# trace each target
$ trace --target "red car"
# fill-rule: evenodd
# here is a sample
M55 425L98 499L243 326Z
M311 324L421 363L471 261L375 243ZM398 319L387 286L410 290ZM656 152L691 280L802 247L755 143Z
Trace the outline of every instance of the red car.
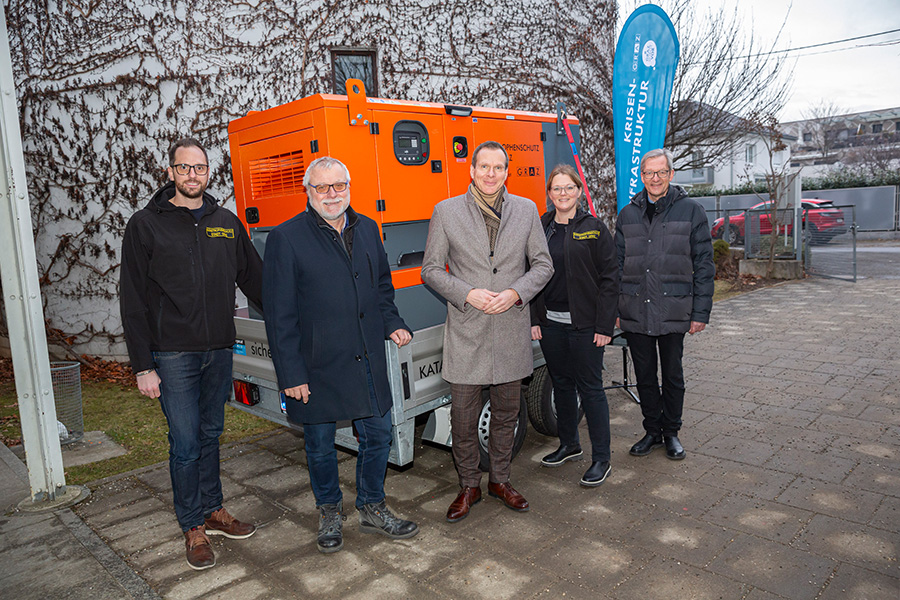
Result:
M802 199L804 229L808 229L810 242L816 244L823 244L848 230L843 211L839 208L835 207L830 200L818 199ZM743 243L745 233L745 217L746 211L729 216L729 229L725 231L724 218L717 219L712 223L711 232L713 239L724 239L731 245ZM770 234L772 230L769 212L759 212L760 235ZM748 210L755 211L763 211L769 209L771 205L771 201L765 201L753 206ZM786 232L790 234L792 228L789 224Z

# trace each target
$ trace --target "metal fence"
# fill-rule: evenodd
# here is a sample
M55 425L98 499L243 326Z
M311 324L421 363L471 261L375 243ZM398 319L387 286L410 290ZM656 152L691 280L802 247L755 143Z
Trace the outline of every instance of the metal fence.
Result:
M832 215L826 219L818 209L804 208L801 215L800 240L794 238L797 215L794 208L778 209L774 214L768 209L743 210L733 209L707 211L713 239L725 239L732 246L743 248L745 258L768 258L774 230L775 257L781 259L796 259L801 256L807 274L853 281L857 281L857 207L853 205L832 205L824 209L831 213L839 209L843 215Z
M811 225L806 228L806 234L804 242L804 270L811 275L841 279L853 282L857 281L857 248L856 244L857 222L857 210L855 205L834 205L843 211L846 227L836 230L823 232L813 227L812 218L808 219Z
M855 188L831 190L802 191L803 200L818 199L830 200L836 205L856 207L856 212L858 231L900 231L900 189L896 186L883 186L870 188ZM760 203L768 200L768 193L739 195L694 197L706 210L712 228L716 219L729 215L734 216Z
M756 209L752 210L734 209L706 210L713 239L724 239L730 246L744 248L744 257L749 258L768 257L773 227L776 232L776 256L780 258L796 258L798 249L793 239L793 225L795 218L795 210L790 208L776 210L774 215L770 209Z
M745 212L744 239L744 258L768 258L773 244L775 251L775 257L782 259L796 259L799 248L794 239L794 232L795 210L791 208L772 210L767 209L749 210Z

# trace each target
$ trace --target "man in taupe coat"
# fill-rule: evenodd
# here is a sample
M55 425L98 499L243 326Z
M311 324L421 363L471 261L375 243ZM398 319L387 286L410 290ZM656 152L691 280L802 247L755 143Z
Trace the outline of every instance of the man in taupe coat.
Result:
M509 484L510 462L520 404L521 380L534 370L528 304L552 277L553 267L534 201L508 194L504 185L508 172L508 155L499 143L490 141L480 144L473 153L470 171L472 182L466 194L439 202L432 215L421 274L424 282L447 300L447 316L444 338L442 376L451 384L453 452L462 491L448 509L447 518L451 523L467 517L470 507L481 500L477 422L481 407L482 386L489 385L491 398L489 494L502 500L511 510L528 511L528 501Z

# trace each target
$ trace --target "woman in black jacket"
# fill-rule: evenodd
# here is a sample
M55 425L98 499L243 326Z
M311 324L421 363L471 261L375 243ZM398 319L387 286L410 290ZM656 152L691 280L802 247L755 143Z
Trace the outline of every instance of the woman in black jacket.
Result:
M574 168L568 165L558 165L551 171L546 190L554 208L543 215L542 221L555 271L551 280L532 304L532 339L539 340L553 384L560 448L542 459L542 466L554 467L583 456L578 434L578 394L586 416L592 449L592 464L581 479L581 485L590 487L602 484L610 471L610 433L608 405L602 382L603 347L610 343L614 328L618 290L616 253L613 238L602 222L579 208L582 192L582 183Z

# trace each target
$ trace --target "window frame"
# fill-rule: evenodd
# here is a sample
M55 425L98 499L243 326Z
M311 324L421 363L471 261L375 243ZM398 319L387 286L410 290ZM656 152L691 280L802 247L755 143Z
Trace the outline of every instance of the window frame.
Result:
M346 94L345 79L339 85L338 78L338 65L340 57L349 56L360 56L369 57L372 77L372 84L370 88L368 81L363 81L366 87L366 95L369 97L379 97L378 56L377 48L345 47L334 47L330 49L332 90L336 94Z

